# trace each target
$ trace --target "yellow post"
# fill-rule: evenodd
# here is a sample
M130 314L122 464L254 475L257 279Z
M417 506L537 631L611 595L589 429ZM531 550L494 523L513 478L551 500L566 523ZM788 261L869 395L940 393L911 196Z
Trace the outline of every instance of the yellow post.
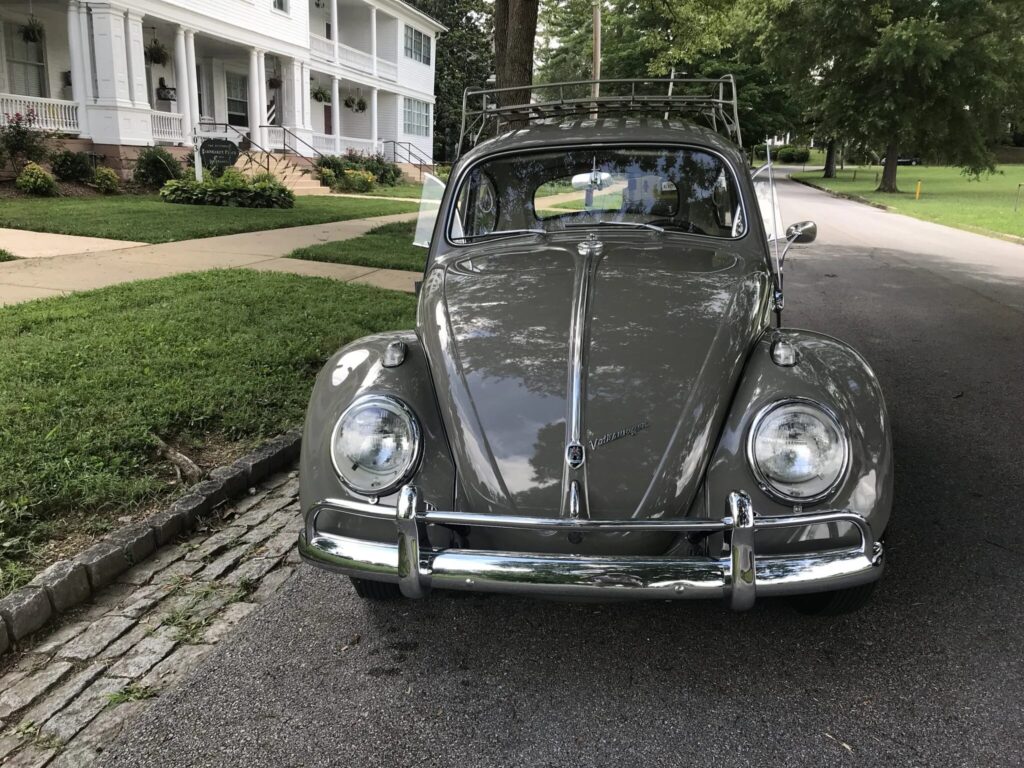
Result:
M921 195L922 181L920 179L917 181L915 195L915 200L919 200Z

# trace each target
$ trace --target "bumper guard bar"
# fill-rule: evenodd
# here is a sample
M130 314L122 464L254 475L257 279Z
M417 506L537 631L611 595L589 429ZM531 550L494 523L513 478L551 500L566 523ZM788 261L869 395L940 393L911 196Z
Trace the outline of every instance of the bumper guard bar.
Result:
M883 549L863 517L850 511L833 511L774 517L757 516L746 492L729 493L727 516L720 519L599 520L505 516L424 509L416 486L402 487L396 508L346 500L326 500L314 509L312 537L300 534L300 555L317 565L358 577L398 584L404 597L423 598L432 587L492 592L578 597L662 599L727 598L733 610L752 608L756 596L776 596L847 588L880 579L883 566ZM430 548L424 527L429 524L591 532L656 531L683 533L724 533L729 551L725 557L590 556ZM861 546L796 555L757 557L753 538L756 531L845 522L860 532ZM324 509L396 521L396 544L357 539L316 531L316 515Z

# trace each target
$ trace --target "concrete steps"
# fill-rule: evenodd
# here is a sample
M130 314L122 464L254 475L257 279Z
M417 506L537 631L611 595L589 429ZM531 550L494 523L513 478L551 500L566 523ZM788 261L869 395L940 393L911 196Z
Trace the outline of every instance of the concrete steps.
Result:
M248 177L269 171L285 186L298 196L326 195L330 193L330 189L322 185L314 174L314 165L306 158L288 154L250 152L239 157L234 166Z

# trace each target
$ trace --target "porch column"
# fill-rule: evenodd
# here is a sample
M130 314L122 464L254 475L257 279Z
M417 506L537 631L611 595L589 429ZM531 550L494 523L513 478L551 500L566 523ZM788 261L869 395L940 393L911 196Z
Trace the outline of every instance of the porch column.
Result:
M376 6L371 6L371 44L372 70L374 77L378 74L377 51L377 10Z
M183 115L183 129L186 136L186 141L190 141L195 132L190 106L189 84L185 36L184 29L179 26L176 30L174 52L174 73L176 94L175 111Z
M250 140L256 144L260 144L258 127L259 123L258 117L259 111L259 71L258 52L256 48L251 48L249 58L248 87L248 119Z
M129 10L125 18L125 33L127 44L127 57L131 100L137 108L150 109L150 105L146 78L142 16L137 11Z
M201 117L201 112L199 102L199 96L194 31L190 29L185 29L185 45L189 108L189 113L194 124L199 124Z
M371 89L370 110L370 129L372 145L372 151L375 153L378 147L378 88L375 87Z
M258 127L267 123L268 106L268 101L265 52L260 49L257 53L258 75L259 73L258 86L259 110L257 128L259 137L258 142L269 149L268 142L268 130L261 127Z
M95 58L97 88L96 103L104 106L115 107L132 107L125 38L124 10L115 6L106 4L91 5L93 28L93 43Z
M332 120L332 130L334 154L340 154L341 118L341 108L339 80L336 76L332 76L331 98Z
M78 7L78 15L79 19L78 38L80 46L80 53L84 70L83 78L84 94L87 104L94 102L94 78L93 59L91 53L89 16L88 7L85 2L79 2Z
M87 79L91 81L91 74L85 66L81 48L85 42L80 21L78 0L71 0L68 4L68 35L73 99L78 105L79 138L89 138L88 123L86 111L87 100L86 93L86 83Z
M330 0L331 4L331 26L333 46L333 59L336 63L339 59L338 43L340 39L338 4L338 0Z
M302 62L302 88L301 92L302 100L302 114L303 128L307 130L312 130L311 109L310 78L310 68L308 63Z

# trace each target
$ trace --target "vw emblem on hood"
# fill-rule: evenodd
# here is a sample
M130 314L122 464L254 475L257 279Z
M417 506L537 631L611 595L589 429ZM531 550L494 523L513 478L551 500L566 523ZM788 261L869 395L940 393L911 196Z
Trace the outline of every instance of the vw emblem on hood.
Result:
M567 446L566 455L566 460L569 467L575 470L582 466L585 460L585 456L584 447L576 441Z

